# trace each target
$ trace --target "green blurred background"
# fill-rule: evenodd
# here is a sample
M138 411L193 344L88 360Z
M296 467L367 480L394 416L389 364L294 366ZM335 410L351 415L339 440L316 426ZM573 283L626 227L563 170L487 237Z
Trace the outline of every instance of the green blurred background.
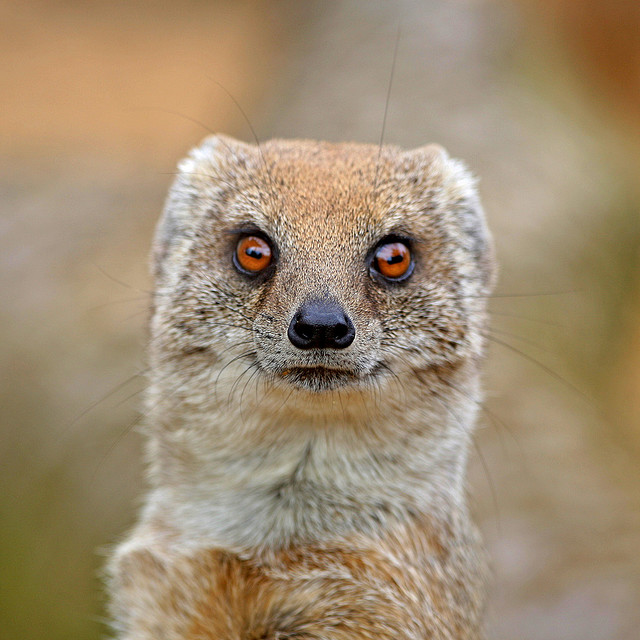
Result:
M1 339L0 512L0 638L96 638L106 635L100 569L107 551L132 523L144 484L137 431L148 297L147 255L150 237L177 160L210 129L251 140L248 124L218 82L237 98L261 139L276 136L379 142L397 27L401 32L384 141L411 147L438 140L477 172L501 265L501 281L492 308L493 321L486 403L470 470L471 502L493 560L488 627L491 639L633 640L640 629L640 99L640 3L633 0L498 0L195 2L0 1L0 225Z

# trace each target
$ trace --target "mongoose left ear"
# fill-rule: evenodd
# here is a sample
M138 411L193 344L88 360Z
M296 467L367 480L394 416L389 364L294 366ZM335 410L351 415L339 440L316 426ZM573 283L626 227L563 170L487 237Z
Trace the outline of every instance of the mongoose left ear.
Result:
M157 279L165 273L165 264L174 250L187 241L195 226L195 219L202 213L203 207L201 202L205 193L209 199L215 198L217 193L229 188L234 173L230 167L243 165L251 154L253 147L224 135L214 135L206 138L178 163L178 172L167 197L162 215L157 226L153 246L153 274Z
M449 159L449 155L445 148L436 143L431 143L418 147L408 152L418 158L421 158L425 163L434 164L443 164Z
M443 169L450 160L449 153L440 145L435 143L432 143L410 150L404 152L405 168L407 173L415 175L419 182L430 180L432 176L440 174Z

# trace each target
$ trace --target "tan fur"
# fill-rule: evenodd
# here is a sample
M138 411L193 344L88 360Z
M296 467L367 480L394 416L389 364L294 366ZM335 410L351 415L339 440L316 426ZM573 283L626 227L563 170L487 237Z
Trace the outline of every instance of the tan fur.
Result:
M113 615L120 638L181 640L402 638L481 639L483 561L465 504L464 481L467 452L480 396L479 371L484 349L485 301L494 280L491 246L473 181L464 167L435 145L407 152L394 147L275 140L256 148L218 135L208 139L181 163L154 244L155 295L151 334L147 429L150 490L138 527L118 549L110 566ZM313 297L335 300L355 324L356 336L349 348L299 350L287 338L287 327L300 305ZM374 245L389 235L409 237L416 270L405 283L388 286L368 270ZM259 229L276 247L275 269L265 278L250 279L235 270L231 258L240 230Z

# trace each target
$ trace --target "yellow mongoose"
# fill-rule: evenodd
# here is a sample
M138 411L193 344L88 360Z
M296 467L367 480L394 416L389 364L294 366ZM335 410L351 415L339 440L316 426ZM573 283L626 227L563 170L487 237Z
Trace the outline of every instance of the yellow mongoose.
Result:
M147 428L150 491L137 528L117 550L110 565L112 609L117 637L129 640L482 639L484 561L467 511L464 484L467 453L481 393L479 377L485 342L486 300L495 278L491 245L473 180L464 166L435 144L407 152L392 146L273 140L259 147L212 135L182 161L155 238Z

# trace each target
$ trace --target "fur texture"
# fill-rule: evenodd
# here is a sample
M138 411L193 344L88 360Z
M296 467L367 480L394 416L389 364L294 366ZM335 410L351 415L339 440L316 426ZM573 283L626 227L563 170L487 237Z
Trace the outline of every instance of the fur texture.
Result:
M147 433L150 491L137 528L117 550L110 566L114 622L120 638L182 640L394 638L481 639L483 562L466 507L464 489L466 459L480 395L479 374L484 349L485 303L493 282L493 256L474 182L463 165L434 145L407 152L395 147L277 140L255 147L219 135L207 139L181 163L156 234L154 249L155 296L151 330ZM286 335L295 312L308 300L329 300L345 311L355 326L355 339L347 349L298 349ZM371 268L372 251L386 238L400 238L409 245L415 270L404 282L387 282ZM234 267L233 256L239 236L258 233L272 242L274 261L264 273L251 278Z

